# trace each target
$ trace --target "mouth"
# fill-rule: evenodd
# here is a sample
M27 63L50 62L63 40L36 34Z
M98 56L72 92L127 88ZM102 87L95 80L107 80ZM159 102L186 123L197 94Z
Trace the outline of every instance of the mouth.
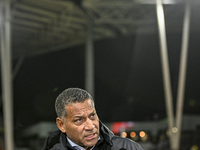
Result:
M84 137L88 140L91 140L96 138L97 134L95 133L91 134L90 134Z

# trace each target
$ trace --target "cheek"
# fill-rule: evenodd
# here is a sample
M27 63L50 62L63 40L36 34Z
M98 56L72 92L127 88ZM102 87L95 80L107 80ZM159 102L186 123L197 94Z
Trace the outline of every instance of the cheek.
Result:
M99 129L99 121L95 121L94 123L95 127Z
M73 126L74 125L72 125L68 123L69 124L66 124L65 128L66 130L66 134L70 134L77 131L76 130Z
M97 119L95 121L98 126L99 126L99 119L97 115Z
M80 129L76 128L67 128L66 131L67 136L71 139L75 141L78 141L76 140L81 139L81 137L82 133Z
M67 133L68 133L72 135L72 136L81 135L82 131L83 131L83 127L81 126L71 126L67 128L66 127Z

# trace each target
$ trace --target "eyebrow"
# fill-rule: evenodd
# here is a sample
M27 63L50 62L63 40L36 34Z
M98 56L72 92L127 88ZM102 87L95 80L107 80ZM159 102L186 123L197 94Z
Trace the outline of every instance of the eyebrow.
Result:
M95 113L97 111L93 110L90 114L90 115Z
M77 115L72 118L81 118L85 116L83 115ZM90 117L90 115L95 113L97 111L93 110L89 115Z

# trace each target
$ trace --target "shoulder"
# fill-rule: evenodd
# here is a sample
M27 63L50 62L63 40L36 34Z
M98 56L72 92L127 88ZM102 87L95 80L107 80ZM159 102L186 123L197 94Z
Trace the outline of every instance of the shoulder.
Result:
M61 150L61 146L60 143L58 143L54 145L50 150Z
M118 149L123 148L128 150L132 149L130 150L143 150L141 146L139 144L132 140L127 138L123 138L118 136L113 136L112 141L114 149Z
M52 132L46 140L42 149L43 150L58 150L58 146L60 145L60 138L61 132L59 130L55 130L57 131Z

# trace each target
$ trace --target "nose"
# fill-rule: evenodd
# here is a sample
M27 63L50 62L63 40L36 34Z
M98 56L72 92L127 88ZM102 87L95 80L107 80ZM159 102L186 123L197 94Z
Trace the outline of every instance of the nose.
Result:
M85 128L87 130L93 130L95 126L94 127L93 121L88 118L86 121Z

